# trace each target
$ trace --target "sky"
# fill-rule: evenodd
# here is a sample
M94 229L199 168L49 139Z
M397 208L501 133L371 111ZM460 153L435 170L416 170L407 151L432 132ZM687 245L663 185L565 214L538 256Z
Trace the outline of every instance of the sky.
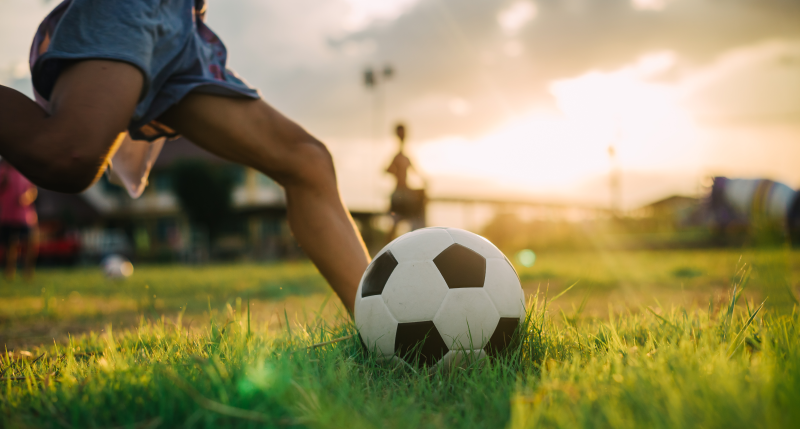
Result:
M434 196L505 197L604 205L609 201L608 175L612 166L622 173L622 205L628 209L673 194L696 194L705 176L769 177L800 188L800 2L791 0L254 0L209 0L208 22L229 48L229 66L262 92L264 99L326 142L334 155L344 199L356 209L384 206L393 181L383 173L396 147L390 131L398 120L408 125L408 152ZM0 0L0 83L31 93L26 61L31 35L55 1ZM363 83L363 71L369 67L381 71L388 64L395 73L370 90ZM608 146L615 147L615 159L609 157Z

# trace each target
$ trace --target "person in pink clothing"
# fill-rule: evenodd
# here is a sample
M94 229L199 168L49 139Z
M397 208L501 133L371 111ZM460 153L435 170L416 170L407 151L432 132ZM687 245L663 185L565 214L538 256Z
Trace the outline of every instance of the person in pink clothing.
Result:
M37 188L17 170L4 160L0 160L0 245L5 249L6 259L6 269L5 273L8 280L12 280L15 276L19 246L22 240L27 241L24 265L26 279L32 278L36 259L38 254L38 220L36 211L33 204L38 194Z

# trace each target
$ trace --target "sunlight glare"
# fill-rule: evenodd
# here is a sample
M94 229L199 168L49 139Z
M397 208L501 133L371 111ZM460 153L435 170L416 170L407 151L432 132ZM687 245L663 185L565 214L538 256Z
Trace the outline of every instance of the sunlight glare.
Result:
M528 1L521 0L514 3L499 12L497 16L497 20L502 30L509 35L513 35L523 28L527 23L536 17L537 11L536 5Z
M631 0L631 4L634 9L639 10L659 11L664 9L671 0Z
M358 31L363 29L373 22L380 20L394 20L419 1L417 0L383 0L379 1L371 0L344 0L350 10L343 25L346 31Z
M549 87L559 110L535 109L511 119L491 132L475 139L453 136L429 142L416 150L421 168L427 172L452 176L479 177L519 192L558 193L606 176L609 169L608 146L615 145L621 168L632 170L671 171L694 168L694 127L688 114L679 107L677 89L670 84L651 82L648 78L666 71L674 64L674 56L668 53L657 53L645 57L624 68L611 72L593 71L577 77L553 82Z

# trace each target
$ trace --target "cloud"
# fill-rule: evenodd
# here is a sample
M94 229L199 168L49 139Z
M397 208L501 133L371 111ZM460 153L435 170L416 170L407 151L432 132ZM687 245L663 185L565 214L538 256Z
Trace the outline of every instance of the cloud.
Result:
M469 114L471 107L469 103L465 100L461 98L453 98L449 104L449 110L455 115L459 116L463 116Z
M643 67L671 69L670 73L660 73L660 79L679 79L682 73L706 66L724 52L763 40L800 38L800 3L718 2L707 0L674 0L657 13L644 13L632 7L629 0L612 0L601 2L585 0L520 3L535 5L535 25L518 24L522 19L507 19L507 28L516 31L510 38L498 23L497 16L523 16L521 6L503 1L460 2L455 0L422 0L392 22L368 28L346 36L343 40L374 40L376 48L375 55L391 61L397 68L396 93L391 109L405 117L421 138L435 138L455 131L475 136L495 126L508 116L525 111L533 105L554 103L548 87L552 81L580 75L592 71L614 70L645 54L656 52L669 52L667 56L652 58ZM474 110L469 120L456 120L446 117L448 100L454 97L470 100ZM441 99L440 115L431 114L430 99ZM680 59L680 68L674 66Z
M353 31L357 31L363 29L376 22L388 21L392 21L415 4L419 0L345 0L349 7L349 12L344 19L343 26L346 30Z
M690 192L704 174L725 174L773 178L793 183L800 179L796 164L800 113L800 72L800 40L757 43L723 53L703 67L688 67L672 50L648 53L615 70L594 70L573 77L555 80L548 87L558 110L532 110L471 139L455 135L432 140L416 150L420 167L436 180L438 192L457 193L458 177L484 183L481 187L470 185L471 192L485 195L490 188L507 193L533 194L540 198L561 198L598 201L598 183L605 183L609 166L605 151L608 146L615 146L620 165L625 172L626 206L631 207L670 192Z
M709 65L698 70L681 83L685 106L701 120L714 122L741 123L784 122L797 123L800 119L800 41L774 40L737 48L723 54Z
M659 11L664 9L671 0L631 0L631 4L634 9L641 10Z
M514 35L536 16L537 10L536 6L529 1L521 0L513 3L498 12L497 16L497 20L502 30L509 35Z

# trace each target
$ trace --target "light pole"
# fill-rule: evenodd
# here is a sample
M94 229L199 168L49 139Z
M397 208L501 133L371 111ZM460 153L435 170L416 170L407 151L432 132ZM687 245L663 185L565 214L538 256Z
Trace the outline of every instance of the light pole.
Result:
M376 141L380 140L379 136L384 125L385 99L385 83L392 79L395 73L394 67L387 63L381 69L370 66L365 69L363 75L363 81L366 88L374 93L373 120L373 137Z

